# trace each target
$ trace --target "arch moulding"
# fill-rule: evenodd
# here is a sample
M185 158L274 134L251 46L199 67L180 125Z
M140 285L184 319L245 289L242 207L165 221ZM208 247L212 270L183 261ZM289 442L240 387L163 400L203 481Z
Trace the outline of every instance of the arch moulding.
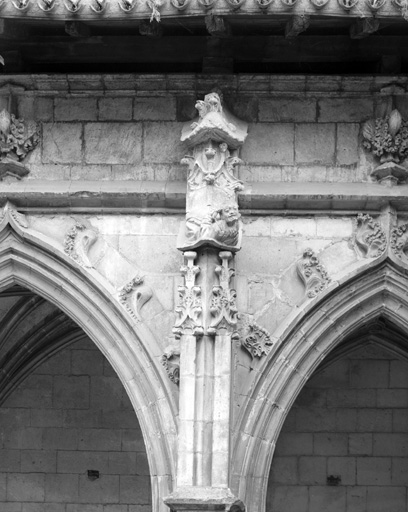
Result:
M176 402L170 388L171 384L160 363L161 350L149 329L141 322L136 321L124 312L123 307L114 299L115 290L94 271L82 267L56 247L44 236L30 229L24 218L7 204L0 218L0 292L15 284L25 287L54 304L76 322L103 353L113 367L125 388L139 421L145 442L151 476L153 512L168 510L161 499L172 491L176 464Z
M361 266L331 285L322 295L311 301L285 322L276 334L274 346L250 389L245 408L238 419L233 438L231 489L247 504L249 512L264 511L270 469L276 443L286 417L297 396L318 366L339 343L356 330L381 315L404 332L408 332L408 272L393 256L385 256Z

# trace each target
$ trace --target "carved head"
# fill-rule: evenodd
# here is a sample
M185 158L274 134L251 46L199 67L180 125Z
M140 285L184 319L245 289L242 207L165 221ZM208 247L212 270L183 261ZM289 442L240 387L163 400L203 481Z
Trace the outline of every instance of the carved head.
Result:
M223 208L217 211L217 215L218 219L225 221L227 225L231 226L232 225L238 221L238 220L241 216L238 210L238 207L234 205L228 205Z
M204 99L204 101L208 106L208 111L211 112L222 112L221 98L220 98L219 94L218 94L214 92L207 94Z

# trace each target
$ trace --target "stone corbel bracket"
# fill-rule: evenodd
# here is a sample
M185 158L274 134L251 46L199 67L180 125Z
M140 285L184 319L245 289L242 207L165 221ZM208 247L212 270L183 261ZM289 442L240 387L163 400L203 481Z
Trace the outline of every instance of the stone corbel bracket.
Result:
M140 321L139 315L141 309L151 298L153 294L151 288L143 284L144 282L144 276L137 274L131 281L121 288L119 295L119 300L131 316L135 321Z
M181 139L192 151L182 159L182 163L188 166L186 221L178 241L178 249L182 251L194 249L204 245L209 245L224 250L234 252L241 248L242 228L238 210L237 193L243 189L243 183L234 175L236 166L242 163L237 154L237 150L244 143L247 133L247 124L240 121L226 111L222 104L222 97L214 92L205 96L204 100L197 101L196 106L200 116L192 123L184 126Z
M68 232L65 237L64 244L64 252L67 254L85 268L91 268L92 264L89 258L88 253L93 244L96 242L99 232L86 221L77 222Z
M326 270L319 260L312 249L308 248L303 253L302 258L297 263L297 272L305 287L305 293L308 298L314 298L323 290L327 287L330 282L330 278Z
M358 255L363 258L374 258L379 257L386 251L387 245L387 237L379 222L376 222L369 214L359 214L355 221L355 230L353 240L355 249Z
M178 286L179 303L175 309L177 317L173 330L173 334L178 338L183 334L192 334L196 336L201 336L204 332L202 321L202 308L201 287L195 284L197 274L200 272L200 268L193 263L197 256L197 253L193 251L188 251L184 253L185 264L179 269L184 279L184 285Z
M408 155L408 121L403 120L398 110L394 109L388 116L381 118L371 119L364 124L362 133L364 140L363 145L367 150L371 151L374 156L381 163L370 174L381 183L388 186L396 185L406 181L408 177L408 169L399 163L406 159Z
M210 308L211 319L208 331L208 335L214 335L221 330L229 332L236 330L238 310L236 304L236 291L230 288L230 280L235 274L235 270L229 267L229 262L232 258L232 253L228 251L222 251L218 254L221 261L221 265L216 266L215 271L219 281L219 285L213 286Z

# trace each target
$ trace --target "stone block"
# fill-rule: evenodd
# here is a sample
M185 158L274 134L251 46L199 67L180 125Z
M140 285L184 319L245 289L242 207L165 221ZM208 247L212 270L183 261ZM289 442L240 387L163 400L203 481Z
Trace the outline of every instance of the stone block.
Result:
M408 459L400 457L398 458L393 458L392 463L392 475L391 477L392 481L392 485L399 485L406 486L407 482L408 466Z
M19 472L21 467L20 462L20 456L21 452L17 449L2 449L0 452L0 472L5 472L9 473L14 472Z
M141 158L142 140L142 128L140 124L136 123L89 123L85 125L85 162L91 164L132 164L140 162Z
M367 488L367 509L371 512L382 512L385 510L388 512L406 512L406 487L384 487L371 487Z
M21 512L23 504L21 503L14 503L8 502L10 503L2 503L2 512Z
M357 429L358 415L358 409L348 409L338 409L335 411L336 417L336 426L335 430L338 432L352 432Z
M387 388L389 380L389 362L381 360L370 360L368 361L352 361L350 368L350 386L356 388Z
M0 473L0 499L1 501L5 501L6 500L7 482L7 477L6 473Z
M391 457L361 457L357 459L357 485L364 485L373 486L378 485L391 485Z
M89 480L87 476L83 475L79 475L79 501L85 503L101 503L105 504L112 503L118 503L119 499L119 476L101 474L100 478L93 481Z
M74 474L47 474L45 477L45 499L47 502L66 503L78 501L78 475Z
M305 503L308 503L308 488L305 486L280 486L273 486L270 492L270 499L268 504L267 502L267 510L272 510L275 512L286 512L289 510L292 512L304 512L305 508Z
M337 434L335 433L322 433L318 434L314 434L314 455L346 455L348 452L348 437L346 433Z
M137 465L136 462L136 452L109 452L108 472L109 474L124 475L132 475L136 474Z
M300 236L304 237L316 235L316 223L315 219L311 218L278 218L266 219L261 220L268 220L271 225L272 236L278 235L279 236Z
M408 364L404 361L395 360L390 362L390 388L408 388Z
M300 456L299 459L299 464L298 468L299 472L299 483L312 486L317 485L325 485L326 481L327 474L326 469L326 457L320 457L314 456L310 457L306 456Z
M110 410L114 410L122 408L126 408L129 400L122 384L117 377L95 376L91 376L90 381L90 402L91 408Z
M79 432L78 445L78 449L88 451L92 450L101 451L121 451L121 430L105 429L85 429Z
M349 453L352 455L372 455L373 451L373 434L365 434L349 433Z
M289 123L287 124L277 124L260 123L250 125L247 139L242 149L241 155L244 160L253 164L284 165L293 165L294 161L294 152L293 148L294 140L294 125Z
M390 432L392 429L392 410L388 409L362 409L358 411L358 423L357 428L359 432Z
M348 487L346 493L346 510L349 512L366 512L366 497L367 491L366 487L360 486L356 486L352 487Z
M125 451L145 452L145 445L142 434L139 426L139 429L124 429L122 432L122 445L121 450Z
M31 426L36 427L61 427L62 423L63 415L62 410L54 409L31 409Z
M373 433L373 455L378 456L408 457L408 435L404 433Z
M125 97L118 97L114 98L100 98L98 104L99 109L98 116L99 121L129 121L132 119L133 109L133 99Z
M358 408L363 407L375 407L377 399L376 390L372 389L327 389L327 407L351 408L356 407Z
M44 491L44 475L35 473L33 474L23 474L9 473L7 479L7 501L18 502L40 502L44 501L45 494Z
M180 139L182 127L182 123L168 122L146 122L144 125L144 161L148 163L179 163L187 151Z
M61 450L76 450L78 447L78 433L76 429L60 428L47 428L43 430L43 445L45 449L54 450L52 449Z
M61 350L56 354L36 368L34 374L39 375L52 375L69 374L70 370L70 355L68 350ZM61 223L58 227L61 229ZM48 231L49 235L51 233Z
M54 115L56 121L97 121L97 99L88 97L84 98L71 97L69 98L55 98L54 103Z
M334 363L327 368L319 372L311 377L308 384L308 387L315 388L331 388L348 386L348 382L349 364L347 360L341 360Z
M54 407L58 407L66 409L85 409L89 408L90 402L89 394L90 384L90 378L87 376L56 376L54 380L54 393L53 397Z
M87 469L94 469L104 473L108 473L108 460L109 456L107 452L89 451L67 451L59 450L57 457L57 473L80 474L86 474Z
M274 485L280 484L291 485L295 485L299 482L298 475L298 470L297 457L294 456L290 457L274 457L272 464L270 476L269 478L273 481Z
M42 159L43 163L80 163L82 160L82 125L78 123L57 123L49 124L47 123L43 125L43 146Z
M101 352L96 352L92 350L72 350L71 355L72 375L87 375L91 376L96 375L103 375L103 367L104 357Z
M278 440L275 451L275 456L302 455L309 455L313 454L313 435L308 433L282 433Z
M67 507L66 512L105 512L104 507L103 505L99 504L67 504ZM109 511L112 505L107 505Z
M51 407L52 403L52 376L38 375L32 374L13 392L5 402L5 407L25 407L29 408L42 407Z
M229 111L240 120L245 121L249 123L253 122L257 122L258 118L258 98L255 96L246 96L240 95L238 96L234 94L234 96L224 95L224 103Z
M57 458L55 450L25 450L21 452L21 473L51 473L56 472L56 460Z
M327 401L327 390L320 388L311 389L307 387L304 387L298 396L296 402L297 405L301 407L326 407Z
M110 180L112 179L112 166L108 165L72 165L70 169L70 180L85 180L89 181Z
M148 505L151 501L150 477L146 476L126 476L120 475L120 503L143 504Z
M318 104L318 121L323 123L332 122L360 123L373 117L374 109L373 99L359 97L357 98L329 98L319 99Z
M124 409L102 410L102 416L100 426L104 428L115 428L119 426L123 428L132 428L139 424L137 418L135 411L130 407L129 409Z
M339 476L341 479L341 485L356 485L356 459L353 457L329 457L327 460L327 475Z
M309 489L309 512L319 512L323 510L327 510L331 512L342 512L345 510L346 500L346 487L316 486Z
M271 228L271 218L253 217L247 217L243 219L243 231L245 236L253 236L257 237L262 236L270 236Z
M88 410L82 410L71 409L63 411L63 426L66 428L79 428L98 427L100 422L101 415L101 411L92 409Z
M337 123L337 134L336 157L336 163L339 165L357 165L358 161L359 135L360 125L355 123Z
M397 410L399 409L391 411L393 415L392 430L395 432L406 432L408 429L408 410Z
M306 123L296 125L295 136L295 160L297 164L313 164L330 165L334 163L335 151L335 124L316 124Z
M408 389L377 389L377 407L382 408L408 408Z
M25 428L20 425L18 428L12 430L8 430L4 432L3 443L4 448L17 449L42 449L42 436L43 432L41 428L33 428L27 427Z
M297 428L302 430L304 432L332 432L336 430L336 417L335 410L314 408L299 408L297 412Z
M175 99L171 97L135 97L133 117L137 121L172 121L176 119L176 106Z
M265 122L315 122L317 114L316 107L316 100L311 98L299 99L290 98L290 99L281 98L277 99L265 99L261 98L259 102L259 120Z

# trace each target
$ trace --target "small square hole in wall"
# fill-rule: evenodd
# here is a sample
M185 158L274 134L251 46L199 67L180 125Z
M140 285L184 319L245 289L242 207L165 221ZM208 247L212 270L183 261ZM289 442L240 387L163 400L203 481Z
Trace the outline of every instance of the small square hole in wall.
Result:
M89 480L93 481L97 479L99 479L100 475L99 471L95 470L87 470L87 475Z
M329 475L327 478L327 485L333 486L337 486L341 484L341 476L339 475Z

